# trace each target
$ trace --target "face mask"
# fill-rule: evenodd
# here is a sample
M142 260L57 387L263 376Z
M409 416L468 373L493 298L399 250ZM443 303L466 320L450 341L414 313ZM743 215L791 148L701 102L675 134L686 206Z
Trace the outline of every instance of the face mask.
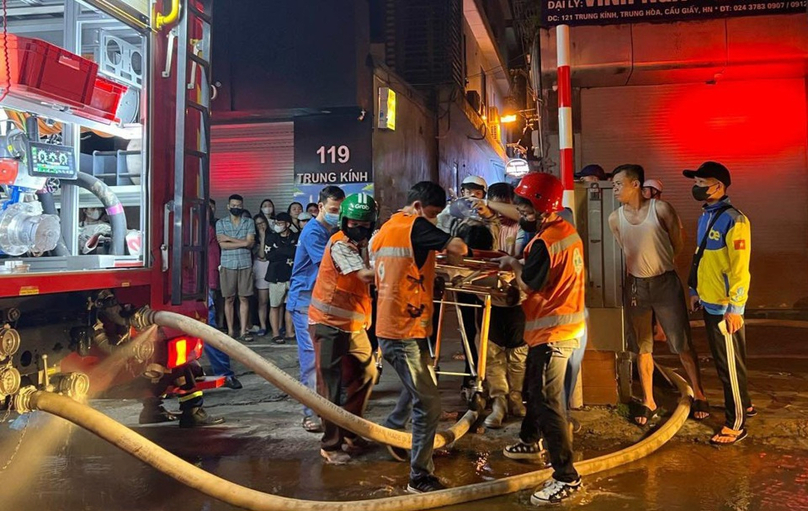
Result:
M538 232L539 224L538 220L531 221L524 218L519 220L519 225L521 229L527 232Z
M231 207L229 210L231 215L235 216L236 217L240 217L243 213L243 208Z
M710 190L713 186L702 186L694 185L692 188L692 194L695 200L702 202L707 200L710 195Z
M271 216L272 215L274 211L273 209L268 207L265 207L261 209L262 213L267 216Z
M98 209L89 209L86 211L86 215L89 219L94 220L98 220L101 216L101 211Z
M339 214L330 213L326 213L324 218L326 223L332 227L337 227L339 222Z
M370 238L371 233L371 229L366 227L360 226L350 227L345 230L346 235L354 242L361 242Z
M273 226L273 230L277 233L282 233L286 230L286 226L284 225L279 225L277 224Z

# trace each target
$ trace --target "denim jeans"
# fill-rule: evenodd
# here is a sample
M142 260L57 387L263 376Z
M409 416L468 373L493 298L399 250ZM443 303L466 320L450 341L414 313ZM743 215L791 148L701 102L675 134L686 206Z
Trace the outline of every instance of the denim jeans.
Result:
M431 364L427 339L411 339L395 340L379 338L379 343L385 359L396 371L404 387L396 408L385 423L391 427L402 429L408 415L409 403L412 403L412 444L410 478L413 479L434 473L434 466L432 458L433 446L441 411L440 398L437 385L430 368ZM400 409L401 405L407 410L407 415Z
M564 385L564 404L568 410L570 407L570 400L576 384L585 352L588 339L588 323L580 340L580 344L578 348L574 349L569 359Z
M205 343L204 346L204 351L210 362L214 375L227 377L234 376L230 363L230 357L223 352ZM208 321L211 327L216 327L216 314L214 306L214 290L209 290L208 298L209 316Z
M526 443L536 443L542 436L545 440L551 463L554 470L553 479L564 482L575 482L579 476L573 465L572 441L569 433L566 409L563 402L564 396L564 382L570 356L575 348L577 340L533 346L529 349L526 364L526 403L527 413L521 425L520 440Z
M300 369L300 382L313 391L317 393L316 382L316 368L315 353L312 340L309 333L308 316L308 310L294 310L290 312L295 330ZM305 416L314 416L314 412L303 404L303 412Z

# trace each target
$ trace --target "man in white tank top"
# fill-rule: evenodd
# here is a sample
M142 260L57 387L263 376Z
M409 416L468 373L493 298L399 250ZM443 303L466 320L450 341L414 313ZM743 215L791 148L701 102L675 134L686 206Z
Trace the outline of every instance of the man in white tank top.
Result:
M675 271L674 258L683 247L680 219L671 204L657 199L647 199L643 196L644 170L640 165L627 164L616 167L613 176L615 198L623 205L609 216L610 228L624 252L627 271L624 304L626 309L631 349L637 354L638 371L643 392L642 406L634 416L635 423L643 427L658 414L653 395L653 316L658 320L666 336L670 352L678 354L694 390L693 418L703 420L709 416L709 409L701 384L697 355L693 346L684 289Z

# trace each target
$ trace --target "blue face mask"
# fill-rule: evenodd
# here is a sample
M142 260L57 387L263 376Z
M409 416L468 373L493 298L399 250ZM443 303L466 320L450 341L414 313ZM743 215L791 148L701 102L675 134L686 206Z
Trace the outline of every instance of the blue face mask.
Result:
M339 223L339 214L330 213L326 213L324 218L326 223L333 227L337 227Z

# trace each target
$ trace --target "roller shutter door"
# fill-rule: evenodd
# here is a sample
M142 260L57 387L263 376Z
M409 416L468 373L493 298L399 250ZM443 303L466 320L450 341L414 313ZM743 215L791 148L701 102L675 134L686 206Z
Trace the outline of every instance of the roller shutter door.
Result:
M217 201L217 216L222 217L227 199L231 194L237 193L245 197L245 207L254 215L259 212L260 202L267 197L275 203L276 211L284 211L293 200L294 186L294 124L290 122L276 123L213 125L211 131L211 197Z
M665 189L663 198L672 203L681 216L688 237L684 254L677 263L680 275L685 279L695 245L695 230L700 208L691 195L692 181L682 177L681 169L694 168L706 160L720 161L731 170L733 181L729 194L734 204L750 218L752 230L752 248L750 308L775 308L808 307L808 145L806 103L806 81L801 79L720 82L716 85L690 84L603 88L582 90L581 165L597 163L609 170L622 163L639 163L645 168L647 178L661 178Z

